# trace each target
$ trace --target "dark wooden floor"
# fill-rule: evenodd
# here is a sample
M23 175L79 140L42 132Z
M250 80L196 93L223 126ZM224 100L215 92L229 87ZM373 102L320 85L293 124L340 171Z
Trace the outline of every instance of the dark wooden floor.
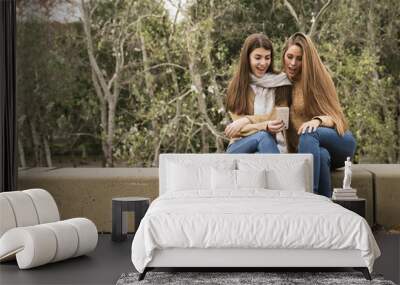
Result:
M88 255L47 265L29 270L19 270L16 262L0 263L0 285L17 284L111 284L115 284L122 273L135 271L131 261L130 255L132 235L126 241L117 243L111 241L110 235L102 233L99 237L99 242L96 250ZM399 285L400 260L399 239L382 235L376 235L377 241L382 252L382 257L377 260L374 267L374 272L383 274L385 278L393 281Z

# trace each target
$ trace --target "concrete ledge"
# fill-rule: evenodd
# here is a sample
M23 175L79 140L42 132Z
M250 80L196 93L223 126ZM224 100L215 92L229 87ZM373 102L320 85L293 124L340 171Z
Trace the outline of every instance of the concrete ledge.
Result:
M53 196L58 206L62 220L77 217L86 217L92 220L96 225L99 232L111 232L111 203L113 197L134 196L148 197L152 200L158 196L158 168L114 168L110 169L102 168L62 168L58 169L44 168L34 168L20 171L18 177L18 189L41 188L48 190ZM132 227L127 230L133 231Z
M400 164L361 164L360 166L373 174L374 186L374 197L375 219L376 224L383 226L387 229L395 228L400 226Z
M19 170L18 183L18 189L43 188L49 191L55 199L62 219L77 217L86 217L92 220L101 232L111 232L111 201L112 197L135 196L147 197L153 200L158 196L158 168L35 168ZM362 164L353 166L352 186L358 190L358 196L367 199L366 219L371 226L377 223L388 229L400 224L400 165L370 165ZM343 179L343 168L332 172L332 187L341 187ZM131 232L133 227L128 228ZM127 218L132 219L132 215Z

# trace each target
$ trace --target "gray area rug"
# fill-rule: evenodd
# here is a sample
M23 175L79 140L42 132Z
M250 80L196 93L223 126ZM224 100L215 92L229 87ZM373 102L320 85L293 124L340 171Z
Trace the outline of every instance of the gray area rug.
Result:
M392 281L384 280L382 276L378 275L372 275L373 281L366 280L361 272L148 272L144 280L138 281L139 273L134 273L122 274L116 284L119 285L136 285L155 284L159 285L168 284L174 285L195 284L231 285L262 284L274 285L281 284L285 285L300 284L329 284L327 285L363 284L396 285Z

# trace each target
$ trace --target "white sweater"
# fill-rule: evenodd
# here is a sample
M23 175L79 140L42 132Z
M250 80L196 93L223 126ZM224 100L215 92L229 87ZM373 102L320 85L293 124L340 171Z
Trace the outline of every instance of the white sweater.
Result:
M255 94L254 105L254 115L261 115L268 114L272 112L275 105L275 88L265 88L258 86L254 84L250 84L251 87ZM287 148L284 137L283 132L276 134L276 139L278 144L278 148L281 153L288 153Z

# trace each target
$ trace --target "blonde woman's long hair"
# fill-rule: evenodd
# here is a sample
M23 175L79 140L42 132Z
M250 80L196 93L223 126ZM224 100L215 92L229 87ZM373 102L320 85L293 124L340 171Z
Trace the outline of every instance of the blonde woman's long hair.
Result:
M336 131L343 136L348 127L346 120L344 116L332 78L328 71L322 62L312 41L308 36L302 33L294 33L287 41L284 47L282 59L282 66L285 66L285 56L287 51L290 46L295 45L299 46L302 51L302 69L299 81L304 98L305 114L311 117L322 115L328 115L334 120Z

